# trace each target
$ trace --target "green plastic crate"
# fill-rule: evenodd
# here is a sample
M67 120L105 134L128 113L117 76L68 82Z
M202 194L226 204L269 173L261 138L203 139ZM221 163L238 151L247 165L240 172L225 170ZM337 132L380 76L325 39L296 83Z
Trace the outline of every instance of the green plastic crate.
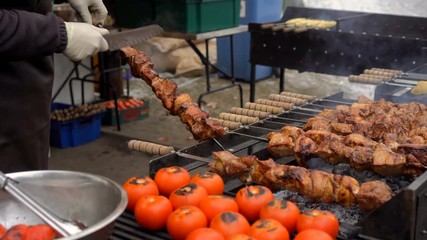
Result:
M155 18L155 0L119 0L115 2L115 14L117 25L124 28L134 28L152 24Z
M156 0L155 10L156 14L155 22L159 24L164 30L176 32L199 33L235 27L239 25L240 19L240 0Z

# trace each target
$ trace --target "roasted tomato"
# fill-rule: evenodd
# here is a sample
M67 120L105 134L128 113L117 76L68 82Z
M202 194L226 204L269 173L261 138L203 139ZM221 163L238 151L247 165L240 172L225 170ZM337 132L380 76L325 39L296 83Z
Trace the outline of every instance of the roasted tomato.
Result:
M229 211L234 212L238 212L238 207L237 203L234 198L222 195L210 195L206 197L200 202L199 208L205 213L205 214L208 219L209 223L212 220L215 215L221 212Z
M176 189L177 189L185 185L189 182L191 178L190 174L187 170L182 167L177 166L173 166L171 167L167 167L159 169L156 173L154 177L154 180L161 194L167 197Z
M295 236L294 240L314 240L312 239L321 240L333 240L333 238L328 234L323 231L315 229L308 229L299 233Z
M134 215L137 222L142 228L150 230L159 230L165 228L168 217L172 212L173 210L172 206L169 200L165 196L157 195L151 195L147 196L144 196L139 199L135 207Z
M170 214L167 220L167 230L172 239L177 240L185 239L191 232L199 228L207 227L207 219L203 212L197 207L193 206L184 206L177 209Z
M57 236L55 231L53 228L46 224L37 224L39 225L35 225L29 226L27 231L26 236L23 240L51 240L56 238Z
M338 234L339 230L339 224L338 220L334 214L328 211L324 210L308 210L299 215L297 223L297 231L299 232L303 231L307 229L315 229L323 231L328 233L334 240Z
M253 223L248 233L247 234L257 239L281 240L289 240L290 238L289 234L286 228L282 226L280 222L276 220L272 219L260 219Z
M211 172L206 172L202 174L198 173L191 178L190 182L196 183L205 188L207 191L209 195L222 195L224 190L224 182L221 176L215 173Z
M250 225L246 218L241 214L240 213L227 211L228 212L223 212L216 215L215 216L210 223L210 228L214 229L218 231L226 238L228 238L235 234L248 232L250 228Z
M222 234L215 230L210 228L198 228L190 233L187 237L186 240L225 240L225 239L222 235Z
M251 222L258 220L261 207L265 205L268 202L274 200L274 196L269 188L262 186L256 185L254 186L247 186L243 188L238 191L236 197L236 201L239 207L239 212L243 214L247 220Z
M256 239L246 234L240 233L239 234L235 234L231 236L228 238L226 239L229 240L256 240Z
M174 210L180 207L188 205L194 206L198 207L202 199L203 199L208 196L208 194L206 190L202 187L195 183L189 183L180 188L178 189L177 189L170 194L169 199L172 205Z
M142 196L149 195L158 195L159 191L156 184L151 178L147 177L137 177L135 176L130 178L122 185L124 190L126 191L128 198L128 203L126 209L130 211L134 211L135 206L137 202Z
M267 203L261 208L260 213L260 219L274 219L280 222L288 231L291 235L296 229L296 226L298 218L300 214L300 211L297 205L292 202L285 200L278 200L276 199Z
M3 235L2 240L14 240L25 239L27 236L27 234L29 226L28 226L24 224L17 224L8 229L4 236Z
M0 224L0 239L7 231L6 227L4 225Z

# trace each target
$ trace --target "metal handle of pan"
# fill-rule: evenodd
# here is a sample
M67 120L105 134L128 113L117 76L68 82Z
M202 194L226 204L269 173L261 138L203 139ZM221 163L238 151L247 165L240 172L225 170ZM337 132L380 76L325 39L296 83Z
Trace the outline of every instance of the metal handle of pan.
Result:
M146 153L153 155L166 155L171 153L175 151L173 147L169 146L166 146L158 144L143 141L137 140L130 140L128 143L128 148L131 150Z

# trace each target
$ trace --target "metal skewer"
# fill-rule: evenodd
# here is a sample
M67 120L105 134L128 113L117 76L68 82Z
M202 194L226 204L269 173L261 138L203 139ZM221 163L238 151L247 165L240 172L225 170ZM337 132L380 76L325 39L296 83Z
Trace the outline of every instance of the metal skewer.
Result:
M408 88L415 87L414 85L406 84L393 83L389 82L384 82L385 85L395 86L404 87Z
M301 120L290 118L283 117L279 117L275 115L271 115L268 117L281 120L290 121L302 123L306 123L308 121L306 120ZM267 118L266 120L268 120Z
M310 102L307 102L309 103L303 105L303 106L310 105L316 107L322 108L326 109L324 108L331 109L335 109L335 107L333 106L329 106L321 105Z
M351 105L354 104L350 102L340 101L328 99L314 99L316 100L312 102L318 102L316 101L323 102L328 102L347 105Z
M301 107L295 107L294 109L302 110L312 112L320 113L324 110L313 109Z
M312 114L299 112L291 111L287 111L284 113L292 114L296 114L306 116L313 117L317 115L318 114ZM296 109L295 107L294 109Z
M181 152L182 151L177 151L176 154L181 157L191 159L193 160L202 162L206 163L210 163L214 161L213 159L201 157L185 153Z

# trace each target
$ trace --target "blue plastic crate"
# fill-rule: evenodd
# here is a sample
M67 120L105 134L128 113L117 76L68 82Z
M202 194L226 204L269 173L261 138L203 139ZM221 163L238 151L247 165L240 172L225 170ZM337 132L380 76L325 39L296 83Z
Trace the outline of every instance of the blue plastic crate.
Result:
M51 121L50 140L50 145L56 147L61 148L74 147L94 141L100 137L101 133L101 114L97 114L87 117L83 117L68 121L60 122L62 121ZM53 103L51 110L69 108L70 105L58 103Z
M277 21L281 19L283 8L283 0L246 0L241 3L245 5L241 9L240 24L246 25L250 23L263 23ZM233 45L234 59L234 74L236 79L246 81L250 81L250 33L248 32L234 35ZM228 75L231 76L231 65L230 52L231 50L229 38L225 37L217 38L217 66ZM255 80L261 80L270 77L273 73L273 69L272 67L257 65L256 68ZM219 72L219 76L223 77L225 76Z

